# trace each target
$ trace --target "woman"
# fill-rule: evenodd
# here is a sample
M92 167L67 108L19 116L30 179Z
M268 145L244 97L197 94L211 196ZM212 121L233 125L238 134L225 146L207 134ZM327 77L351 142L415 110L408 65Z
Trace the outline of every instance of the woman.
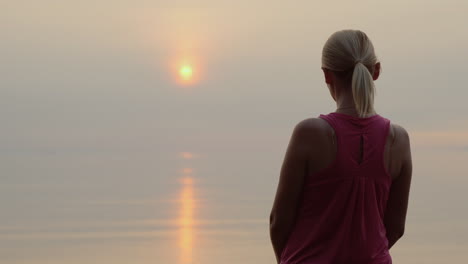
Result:
M412 171L412 165L409 136L404 128L377 114L374 108L374 81L379 77L380 65L375 54L373 45L365 33L358 30L344 30L333 33L325 44L322 53L322 69L332 97L337 103L337 110L326 115L320 114L318 118L309 118L301 121L294 128L282 166L276 195L270 217L270 234L277 262L283 264L392 264L392 259L388 251L404 233Z

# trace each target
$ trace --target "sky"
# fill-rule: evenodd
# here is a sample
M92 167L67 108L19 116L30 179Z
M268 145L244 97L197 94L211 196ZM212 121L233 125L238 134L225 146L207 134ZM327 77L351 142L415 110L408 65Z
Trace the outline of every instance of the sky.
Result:
M372 41L383 71L376 83L375 107L379 114L404 127L410 135L413 159L413 176L405 235L390 251L395 263L424 263L459 262L467 258L468 239L467 172L468 150L468 91L466 87L468 48L468 2L464 1L207 1L88 1L19 1L0 1L0 121L2 125L0 140L0 259L6 263L153 263L160 260L169 263L244 263L273 263L274 256L268 235L268 218L276 189L281 164L293 127L301 120L335 111L336 106L325 84L320 62L322 46L332 33L342 29L361 29ZM185 65L192 67L191 81L181 80L178 70Z

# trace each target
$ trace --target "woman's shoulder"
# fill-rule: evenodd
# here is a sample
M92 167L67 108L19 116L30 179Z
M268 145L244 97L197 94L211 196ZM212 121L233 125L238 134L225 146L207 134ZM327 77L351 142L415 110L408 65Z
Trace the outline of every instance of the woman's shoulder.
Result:
M322 134L325 132L329 131L329 126L327 122L323 119L318 117L311 117L309 118L303 119L296 124L295 129L299 130L303 132L303 134L309 134L307 135L314 134Z
M391 124L391 132L393 144L392 145L396 147L398 150L403 152L408 150L410 147L410 139L408 131L401 125L397 124L392 121L390 124Z
M409 134L406 129L402 126L392 121L391 120L391 125L393 130L395 131L395 135L397 135L403 138L409 138Z
M296 124L294 129L296 136L301 138L301 141L310 146L314 146L318 147L324 143L328 139L334 136L334 132L328 122L321 118L315 117L311 117L309 118L303 119Z

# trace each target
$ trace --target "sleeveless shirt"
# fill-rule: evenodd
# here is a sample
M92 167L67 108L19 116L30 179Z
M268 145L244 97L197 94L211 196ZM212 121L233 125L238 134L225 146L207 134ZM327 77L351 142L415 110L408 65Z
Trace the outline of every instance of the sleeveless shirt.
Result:
M321 114L318 116L328 122L335 132L336 142L336 152L335 159L325 168L317 172L306 175L294 226L281 255L281 264L392 264L392 259L389 253L384 222L384 215L392 180L384 164L384 150L390 127L390 120L377 114L369 117L361 118L345 114L332 112L326 115Z

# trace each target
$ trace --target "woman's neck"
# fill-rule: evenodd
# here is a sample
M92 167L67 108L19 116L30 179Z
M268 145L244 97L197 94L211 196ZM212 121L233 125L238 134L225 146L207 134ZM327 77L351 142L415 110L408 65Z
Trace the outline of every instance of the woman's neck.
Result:
M358 117L359 115L357 111L354 106L346 106L342 107L337 107L337 109L335 111L336 113L340 113L349 115L353 116ZM372 116L376 114L375 110L370 111L372 112L367 113L364 117Z

